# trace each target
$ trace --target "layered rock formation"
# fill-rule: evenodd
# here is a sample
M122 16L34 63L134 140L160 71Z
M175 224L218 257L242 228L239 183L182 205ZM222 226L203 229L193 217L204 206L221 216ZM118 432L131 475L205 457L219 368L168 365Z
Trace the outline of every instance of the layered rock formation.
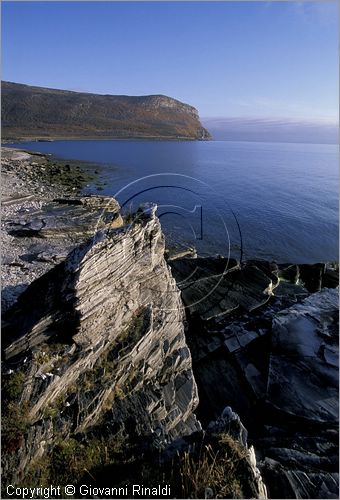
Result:
M36 87L8 82L2 82L2 138L16 139L21 138L68 138L72 137L127 138L169 138L192 139L210 139L209 133L200 123L197 110L193 107L167 96L160 95L140 96L99 95Z
M182 294L189 319L188 344L193 357L193 368L198 387L200 401L197 414L204 425L218 416L227 403L236 410L249 431L249 439L254 445L270 498L338 498L338 289L338 268L320 264L310 265L278 264L261 261L249 261L241 265L229 259L180 259L170 262Z
M53 446L56 432L64 437L86 431L106 415L112 425L124 426L128 420L130 432L142 435L158 432L172 438L201 429L193 413L198 402L196 387L191 368L191 356L185 341L183 315L179 292L163 257L164 241L158 220L152 212L148 215L140 214L138 224L97 233L95 238L74 250L65 261L34 282L20 297L17 304L4 316L3 343L6 366L5 384L11 387L11 377L18 377L18 365L24 374L24 381L17 403L26 408L30 425L26 433L22 433L20 444L13 442L9 433L6 448L19 447L4 464L5 474L17 481L29 463Z

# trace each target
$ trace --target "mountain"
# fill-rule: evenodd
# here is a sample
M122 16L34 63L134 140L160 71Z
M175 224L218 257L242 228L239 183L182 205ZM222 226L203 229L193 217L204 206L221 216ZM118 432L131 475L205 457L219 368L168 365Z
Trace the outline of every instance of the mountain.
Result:
M209 139L211 134L201 125L197 110L193 107L170 97L159 95L142 96L102 95L44 88L2 81L2 139L37 138L124 138Z

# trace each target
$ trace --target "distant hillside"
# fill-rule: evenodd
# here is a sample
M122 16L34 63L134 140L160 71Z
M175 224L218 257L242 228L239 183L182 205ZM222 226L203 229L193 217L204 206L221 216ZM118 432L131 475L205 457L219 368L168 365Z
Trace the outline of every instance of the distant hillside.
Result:
M2 139L39 138L100 138L161 138L206 139L210 138L208 131L201 125L197 110L193 107L172 98L161 95L140 96L102 95L51 89L8 82L2 82Z

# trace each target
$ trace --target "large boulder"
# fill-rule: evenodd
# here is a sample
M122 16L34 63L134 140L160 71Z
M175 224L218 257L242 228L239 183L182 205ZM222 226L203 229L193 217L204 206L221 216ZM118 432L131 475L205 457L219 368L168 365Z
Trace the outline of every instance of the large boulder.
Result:
M51 451L58 440L86 434L101 424L110 435L110 429L126 428L129 435L142 436L165 435L168 441L201 429L193 412L198 402L197 390L192 370L190 353L185 340L184 312L179 291L164 258L164 240L158 220L152 211L141 215L136 223L116 229L105 229L72 251L65 260L31 284L4 316L3 333L4 384L7 388L4 415L7 422L3 460L4 476L9 480L17 481L37 458ZM24 407L26 427L13 433L14 408ZM14 446L16 453L10 453Z

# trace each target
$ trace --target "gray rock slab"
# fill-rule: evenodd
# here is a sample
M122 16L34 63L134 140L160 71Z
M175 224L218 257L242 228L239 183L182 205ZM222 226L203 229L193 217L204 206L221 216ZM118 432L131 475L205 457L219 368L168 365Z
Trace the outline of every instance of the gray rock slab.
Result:
M267 397L269 402L284 412L318 422L338 422L338 367L335 363L338 356L338 291L334 289L324 289L314 294L300 303L277 314L273 321L272 352L270 358L270 366ZM328 325L329 336L320 335L320 328Z

